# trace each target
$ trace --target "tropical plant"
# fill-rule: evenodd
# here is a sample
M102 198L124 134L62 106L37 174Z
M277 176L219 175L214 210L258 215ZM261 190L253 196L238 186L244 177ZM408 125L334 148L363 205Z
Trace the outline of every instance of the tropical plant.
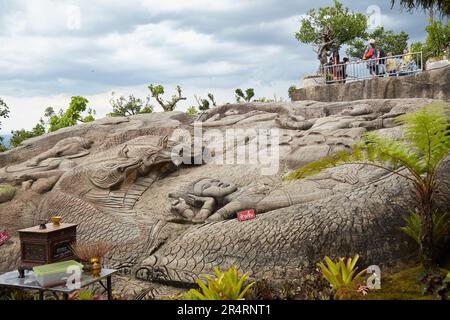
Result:
M434 211L432 216L433 232L432 236L433 244L435 248L439 247L442 242L447 235L449 235L450 227L450 215L446 213L441 213ZM421 217L418 212L411 211L409 216L405 217L406 226L400 228L402 231L413 239L420 245L420 237Z
M242 98L245 102L250 102L251 100L254 96L255 95L254 90L253 88L249 88L245 90L245 95L243 91L242 91L243 90L239 88L235 90L235 94L236 102L240 103Z
M327 63L328 57L331 52L339 50L341 46L350 42L354 39L364 37L367 27L367 17L361 13L350 12L348 8L343 7L341 3L335 0L333 6L310 10L305 17L301 19L299 31L295 35L296 39L303 43L312 44L316 52L321 65L322 66Z
M190 290L182 297L187 300L242 300L247 292L254 283L246 284L246 282L248 275L244 273L241 277L239 277L237 268L233 266L225 272L220 272L217 267L214 268L214 272L217 278L211 278L208 274L206 277L207 281L206 285L201 279L195 279L200 288L201 292L195 289Z
M177 94L176 95L172 95L171 100L169 101L164 100L161 96L165 93L165 88L161 85L156 85L150 84L148 87L150 91L153 98L155 98L158 103L163 109L165 112L169 111L173 111L175 108L177 103L182 100L186 100L187 98L182 96L182 90L180 86L178 84L176 87Z
M290 174L287 179L301 178L309 174L314 174L332 166L347 163L371 165L400 176L411 182L419 200L421 220L419 253L423 266L428 269L433 267L434 256L433 239L433 226L432 222L433 210L433 197L438 185L437 173L440 166L450 151L450 138L449 119L446 115L449 109L449 104L436 102L428 105L414 112L400 116L395 120L400 124L404 124L404 131L402 139L398 140L383 138L372 132L364 135L361 142L353 146L353 155L342 153L318 161L301 168Z
M91 109L87 109L87 105L89 101L85 98L80 96L75 96L71 98L70 106L66 110L60 109L57 114L52 107L48 107L45 111L44 116L48 118L49 125L48 132L52 132L62 128L73 126L80 122L83 123L94 121L95 111ZM87 115L83 117L82 113L87 111Z
M348 285L354 280L359 278L366 273L366 268L358 273L356 273L359 268L355 266L360 256L356 254L353 258L348 258L345 263L344 258L339 258L337 262L333 262L327 255L324 259L325 263L321 262L317 263L318 268L319 267L323 277L330 283L331 287L335 290Z
M440 57L444 54L445 50L450 44L450 21L445 24L440 20L433 21L431 17L428 24L425 29L427 35L425 43L425 47L430 56L436 57Z
M192 106L188 108L186 112L187 115L190 116L195 116L198 112L195 106Z
M108 115L113 116L130 116L138 114L149 113L153 112L153 107L150 103L150 96L147 96L145 101L139 98L134 97L134 95L129 95L128 99L122 96L118 98L114 99L114 91L110 100L110 103L113 108L113 112Z
M362 58L364 54L365 50L367 46L365 39L372 38L376 40L377 47L383 50L386 54L391 51L393 55L399 55L403 54L404 49L408 48L408 43L409 35L403 31L397 34L390 30L385 30L384 27L377 27L373 32L366 34L361 38L356 38L349 42L349 46L346 51L347 55L357 58Z

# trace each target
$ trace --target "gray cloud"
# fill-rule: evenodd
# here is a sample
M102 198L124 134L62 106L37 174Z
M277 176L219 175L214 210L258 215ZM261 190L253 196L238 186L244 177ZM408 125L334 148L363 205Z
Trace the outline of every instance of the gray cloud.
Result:
M64 0L0 0L0 96L10 97L17 104L22 96L29 105L30 97L41 96L100 95L123 88L145 88L150 82L173 85L178 83L192 91L207 92L212 88L229 91L232 99L234 88L248 84L259 85L286 97L287 88L278 86L298 83L299 77L316 71L317 63L311 46L299 44L294 35L298 28L300 16L312 8L332 4L332 0L326 1L271 0L213 1L199 0L195 1L173 0L169 1L143 0L118 1ZM414 41L424 38L423 28L427 23L427 14L401 12L398 7L391 10L389 1L355 1L345 0L344 5L364 13L369 5L379 5L384 26L397 32L403 30L409 33Z

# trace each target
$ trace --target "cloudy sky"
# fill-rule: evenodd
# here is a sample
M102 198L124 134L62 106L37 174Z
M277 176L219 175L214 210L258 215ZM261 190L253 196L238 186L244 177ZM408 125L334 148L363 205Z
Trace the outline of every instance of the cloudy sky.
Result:
M48 105L56 109L67 106L72 95L86 96L99 117L110 111L109 99L112 91L125 95L132 93L141 97L148 95L148 83L162 83L166 88L166 94L171 95L179 83L188 99L179 109L195 104L194 94L205 97L208 92L214 93L219 103L234 101L234 88L255 87L256 96L287 98L287 90L290 85L299 85L299 78L318 69L312 47L298 43L294 36L299 27L299 19L311 8L332 4L332 1L266 0L126 0L0 0L0 96L11 108L10 119L2 120L2 132L23 128L30 129L42 115ZM386 28L409 33L412 41L423 40L427 16L420 12L412 15L395 7L391 10L389 0L375 1L371 0L347 1L343 3L352 9L365 13L375 4L380 10L380 19L375 20Z

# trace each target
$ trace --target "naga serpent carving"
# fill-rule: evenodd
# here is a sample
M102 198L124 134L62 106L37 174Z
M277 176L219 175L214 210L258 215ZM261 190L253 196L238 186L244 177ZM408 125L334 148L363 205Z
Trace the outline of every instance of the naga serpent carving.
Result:
M0 181L19 184L31 180L33 184L53 176L50 191L41 196L33 224L48 219L53 215L61 215L64 221L78 223L78 239L82 241L104 240L112 246L103 264L119 269L134 281L147 281L190 284L199 276L211 273L215 265L224 269L234 264L254 278L263 277L274 279L294 278L315 268L315 263L325 255L347 256L359 253L367 264L389 265L413 256L417 248L397 228L403 224L402 215L417 204L407 181L384 171L357 165L341 165L300 181L282 182L282 175L301 165L341 150L347 150L367 130L380 130L382 134L395 135L401 130L392 120L396 115L412 111L430 101L426 100L397 100L342 103L319 103L309 102L270 104L243 104L222 106L201 114L198 119L206 128L275 127L280 129L280 173L264 180L257 166L175 165L171 159L171 152L177 142L170 140L170 132L177 128L191 128L183 113L168 113L136 116L137 120L91 123L83 130L90 138L81 136L65 138L27 160L1 169ZM450 160L447 159L440 175L440 192L435 204L450 212ZM237 212L253 208L257 214L253 220L240 222L234 218ZM111 134L104 134L105 140L92 144L92 138L99 127Z

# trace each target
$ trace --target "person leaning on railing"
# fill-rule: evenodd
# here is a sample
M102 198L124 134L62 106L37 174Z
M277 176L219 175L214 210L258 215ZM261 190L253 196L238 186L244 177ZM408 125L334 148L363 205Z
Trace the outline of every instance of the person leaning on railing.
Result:
M395 75L397 72L397 64L395 60L396 59L391 56L393 55L392 52L388 52L386 62L386 71L391 77L391 75Z

